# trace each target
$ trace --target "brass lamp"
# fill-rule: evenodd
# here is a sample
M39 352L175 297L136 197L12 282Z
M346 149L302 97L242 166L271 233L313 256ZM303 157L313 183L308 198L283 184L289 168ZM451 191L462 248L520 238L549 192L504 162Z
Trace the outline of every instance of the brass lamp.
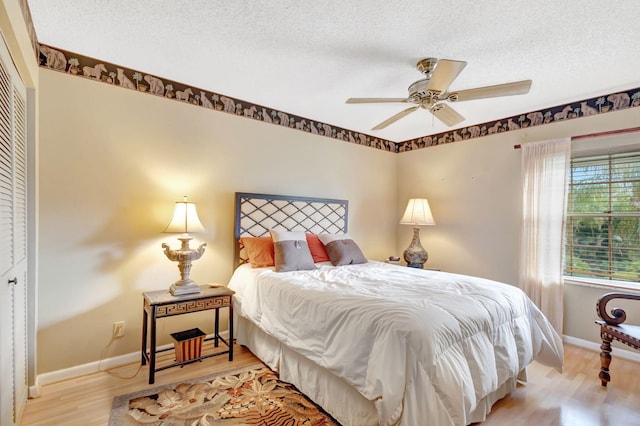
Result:
M187 196L184 196L184 200L176 203L172 219L163 232L168 233L182 233L178 238L181 242L181 247L175 251L167 244L163 242L162 247L167 258L173 261L177 261L181 278L170 286L170 291L172 295L179 295L197 293L201 292L199 286L189 277L191 268L191 262L200 258L204 252L207 243L203 243L196 249L189 248L189 243L192 239L190 233L206 232L198 217L195 203L187 202Z
M403 256L408 266L422 269L424 264L428 258L428 254L421 244L419 234L419 226L432 225L436 224L431 212L427 199L410 199L400 223L408 225L414 225L413 232L413 238L408 248L403 252Z

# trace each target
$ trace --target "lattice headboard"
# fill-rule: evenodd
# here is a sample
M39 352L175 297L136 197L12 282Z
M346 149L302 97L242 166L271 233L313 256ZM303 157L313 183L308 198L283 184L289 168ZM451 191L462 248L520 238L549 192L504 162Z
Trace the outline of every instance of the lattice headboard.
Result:
M281 228L291 231L303 231L317 234L324 233L346 233L348 228L348 200L329 199L249 193L236 193L235 202L235 219L234 236L235 240L234 261L234 266L246 263L247 259L240 241L240 237L259 237L269 235L269 229L276 228Z

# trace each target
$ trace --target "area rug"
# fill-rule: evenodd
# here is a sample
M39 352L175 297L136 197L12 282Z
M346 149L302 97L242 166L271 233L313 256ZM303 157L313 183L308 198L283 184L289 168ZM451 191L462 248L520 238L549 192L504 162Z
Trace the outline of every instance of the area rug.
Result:
M128 426L132 425L159 426L179 426L244 425L279 426L307 425L312 426L334 426L339 424L292 385L280 380L274 372L260 364L233 371L182 383L172 384L115 397L110 416L109 426Z

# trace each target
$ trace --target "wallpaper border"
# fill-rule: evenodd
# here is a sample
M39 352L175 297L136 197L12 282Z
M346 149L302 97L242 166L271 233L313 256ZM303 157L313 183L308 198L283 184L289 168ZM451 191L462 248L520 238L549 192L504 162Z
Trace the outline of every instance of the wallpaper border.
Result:
M40 67L140 92L202 107L313 134L394 153L404 152L511 131L640 106L640 87L624 91L599 96L466 127L399 142L395 142L288 113L264 106L163 78L40 43L38 47Z
M41 67L108 84L198 106L239 116L339 140L391 152L397 152L395 142L313 120L207 90L124 67L40 43L39 48L39 63Z

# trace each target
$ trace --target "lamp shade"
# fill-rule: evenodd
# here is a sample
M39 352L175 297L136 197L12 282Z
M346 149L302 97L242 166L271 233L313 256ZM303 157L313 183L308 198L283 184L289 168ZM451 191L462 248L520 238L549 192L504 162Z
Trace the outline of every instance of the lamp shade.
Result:
M206 232L198 217L195 203L187 202L187 197L185 196L183 201L176 203L172 219L163 232L168 233L193 233Z
M410 199L408 203L404 214L400 222L402 224L419 226L426 225L434 225L436 224L431 212L427 199L421 198Z

